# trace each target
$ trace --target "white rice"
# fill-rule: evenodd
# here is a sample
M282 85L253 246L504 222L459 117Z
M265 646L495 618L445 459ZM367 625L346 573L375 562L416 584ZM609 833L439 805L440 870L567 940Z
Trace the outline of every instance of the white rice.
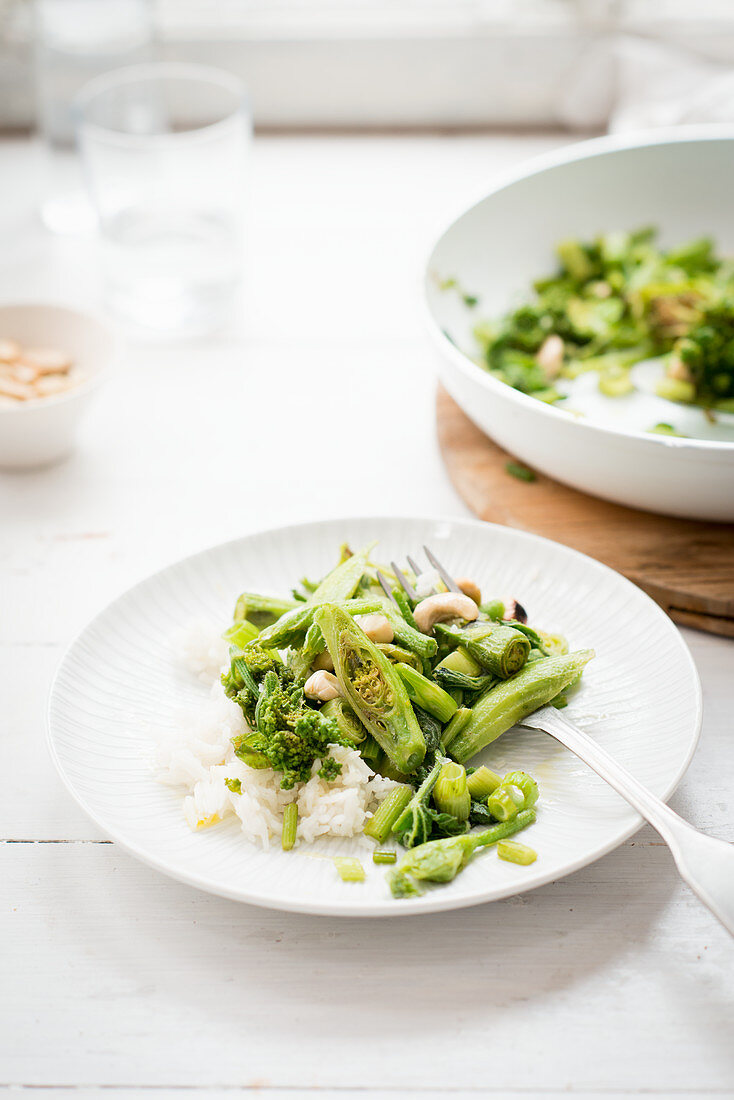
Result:
M323 836L350 837L361 833L375 806L396 784L373 772L355 749L330 745L329 753L342 764L342 771L331 783L319 778L320 761L314 761L311 778L289 790L280 789L281 775L270 769L256 770L247 766L235 756L230 739L248 730L240 707L226 696L219 681L220 670L227 665L228 648L208 623L195 623L174 641L176 651L190 672L200 681L211 684L210 698L194 709L188 708L177 716L175 734L160 745L158 760L162 782L184 789L183 813L191 829L201 829L236 814L247 839L268 849L272 837L281 837L283 809L297 799L299 812L298 841L311 842ZM224 779L240 779L241 794L230 791Z

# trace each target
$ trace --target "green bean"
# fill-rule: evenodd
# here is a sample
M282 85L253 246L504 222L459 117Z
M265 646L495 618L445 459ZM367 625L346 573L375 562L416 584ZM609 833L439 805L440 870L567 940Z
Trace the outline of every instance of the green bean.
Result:
M379 643L378 641L377 646L393 664L403 663L415 668L419 673L423 668L423 663L417 654L405 648L389 643Z
M559 694L575 679L594 655L594 650L581 650L567 655L546 658L532 662L512 679L504 682L484 693L475 704L467 724L450 745L450 754L459 762L464 763L514 725Z
M531 865L537 858L537 854L534 849L519 842L504 840L497 843L497 854L500 859L522 865Z
M394 641L420 657L425 669L427 663L436 653L438 648L436 639L423 633L408 623L391 602L384 600L379 609L389 620L394 632Z
M482 765L467 776L468 789L472 799L483 801L497 789L501 784L503 779L484 765Z
M372 857L374 864L394 864L397 860L397 853L395 850L379 849L375 849Z
M419 629L416 623L410 603L407 596L402 587L397 587L392 589L392 596L400 611L405 621L412 629L417 630Z
M420 766L426 752L425 740L419 726L403 682L389 661L345 610L334 604L324 604L316 610L315 621L322 629L343 695L357 716L379 743L399 772L410 774Z
M447 724L458 708L456 702L443 688L429 680L409 665L399 664L395 667L405 687L410 699L424 710L438 718L440 722Z
M298 602L294 600L267 596L248 592L240 594L236 602L233 620L235 624L247 619L259 627L271 624L285 614L298 606Z
M261 631L259 638L261 644L278 650L291 646L301 645L313 623L318 606L309 602L308 604L298 604L295 608L284 615L275 623ZM345 601L343 605L350 615L373 613L382 610L382 602L377 598L356 598Z
M370 554L375 544L374 542L368 546L341 561L318 585L309 598L309 603L317 604L324 603L331 603L348 600L354 595L367 568Z
M334 857L333 860L340 878L345 882L364 882L366 877L364 869L360 861L354 858L344 857Z
M441 746L444 752L448 752L453 742L459 735L469 722L472 713L471 709L462 707L456 710L450 721L443 731L441 739Z
M222 634L222 638L229 643L241 649L246 645L257 637L259 633L259 628L253 623L246 619L236 622Z
M291 850L295 843L297 831L298 819L298 807L295 801L288 804L285 808L283 813L282 836L282 848L284 851Z
M439 811L449 814L460 821L466 821L469 816L471 801L467 780L466 772L463 766L450 761L443 764L432 793L433 800Z
M365 835L369 836L381 843L385 841L390 834L394 825L405 809L413 796L413 790L408 786L402 785L391 791L379 805L373 816L369 819L363 830Z

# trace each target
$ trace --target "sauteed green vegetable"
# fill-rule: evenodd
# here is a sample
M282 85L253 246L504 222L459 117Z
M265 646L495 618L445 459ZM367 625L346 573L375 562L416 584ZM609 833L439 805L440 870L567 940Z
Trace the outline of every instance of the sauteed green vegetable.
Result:
M657 394L674 401L734 412L734 260L718 258L712 240L704 237L673 248L660 248L655 229L645 228L630 232L608 232L590 241L568 239L557 244L558 271L533 283L534 296L525 304L498 319L479 323L474 331L482 350L482 364L495 378L548 403L564 399L557 386L558 379L572 379L589 370L598 372L600 390L609 397L622 396L636 388L630 370L636 363L651 358L661 357L661 374Z
M419 576L406 569L408 596L392 569L374 563L371 545L355 553L344 545L335 568L319 583L304 580L288 600L245 592L236 602L233 626L224 634L230 644L230 669L221 677L226 693L241 707L250 730L233 741L236 755L252 768L272 768L281 775L281 787L288 789L317 771L327 781L337 776L342 766L329 752L330 744L355 747L372 769L397 782L363 829L379 846L392 841L409 851L388 877L396 898L420 893L424 882L449 881L478 850L504 839L535 822L538 786L529 774L518 770L501 777L485 765L470 766L477 754L532 711L555 700L560 706L593 655L591 649L569 653L565 639L528 625L524 608L515 600L484 599L475 581L458 581L461 591L449 591L436 574ZM282 846L292 849L296 837L297 811L293 802ZM377 863L392 858L380 850Z

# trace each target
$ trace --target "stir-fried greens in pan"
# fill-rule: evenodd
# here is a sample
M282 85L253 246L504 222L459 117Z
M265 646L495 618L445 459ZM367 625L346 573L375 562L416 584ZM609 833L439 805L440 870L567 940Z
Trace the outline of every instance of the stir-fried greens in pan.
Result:
M224 635L230 646L230 667L221 677L226 694L240 706L249 730L233 740L235 755L252 769L274 768L286 790L316 773L327 781L338 776L342 766L329 752L329 745L354 747L372 770L396 782L363 829L379 845L400 844L407 853L388 874L396 898L421 893L425 883L451 880L478 849L504 841L535 821L538 788L531 776L519 770L501 777L485 766L470 766L479 752L528 714L546 704L565 705L565 694L579 679L593 651L570 652L564 639L528 625L524 608L515 600L484 599L475 581L460 579L454 592L434 573L417 574L374 563L371 545L355 553L344 545L336 567L318 584L305 579L288 600L244 592L237 601L233 624ZM295 802L288 804L281 842L287 851L295 844L298 813ZM530 848L506 845L502 858L526 864L536 857ZM362 881L360 873L347 860L339 872L348 881ZM377 848L374 862L393 863L396 851Z

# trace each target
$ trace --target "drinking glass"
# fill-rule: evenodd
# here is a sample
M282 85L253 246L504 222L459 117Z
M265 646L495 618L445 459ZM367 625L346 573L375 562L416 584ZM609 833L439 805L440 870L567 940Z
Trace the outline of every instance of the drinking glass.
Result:
M46 227L57 233L73 233L94 227L94 214L84 192L79 165L74 154L73 104L76 93L91 79L119 66L150 62L153 58L154 26L153 0L33 0L34 73L39 135L42 143L43 192L40 213Z
M244 87L236 76L205 66L175 63L155 63L124 68L96 78L83 88L78 97L78 138L88 190L98 216L103 279L108 303L116 314L150 330L172 335L186 335L208 331L228 319L242 274L246 172L251 120Z

